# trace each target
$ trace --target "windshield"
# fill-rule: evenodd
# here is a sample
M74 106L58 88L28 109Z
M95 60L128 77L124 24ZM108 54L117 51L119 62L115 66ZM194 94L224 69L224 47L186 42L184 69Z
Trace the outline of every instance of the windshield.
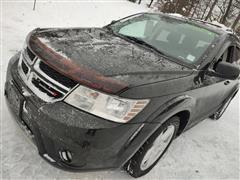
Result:
M166 55L171 56L185 62L189 63L193 63L197 61L206 50L213 41L218 35L215 33L204 28L193 25L186 22L163 16L155 14L143 14L136 16L122 20L110 26L112 30L115 33L130 39L133 40L138 40L137 43L142 41L160 52Z

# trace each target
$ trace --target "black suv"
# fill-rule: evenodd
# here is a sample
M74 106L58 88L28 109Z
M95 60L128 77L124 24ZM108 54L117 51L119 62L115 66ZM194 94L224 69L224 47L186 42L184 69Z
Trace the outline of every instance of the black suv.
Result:
M139 177L150 171L166 151L173 140L183 132L206 118L219 119L239 88L239 61L240 57L239 38L232 32L224 29L217 25L197 20L164 14L146 13L140 13L111 23L103 28L64 28L34 29L27 37L23 50L15 55L9 62L5 87L5 93L10 108L17 117L17 121L33 141L37 147L41 156L50 163L58 167L69 170L85 170L124 167L128 173L134 177Z

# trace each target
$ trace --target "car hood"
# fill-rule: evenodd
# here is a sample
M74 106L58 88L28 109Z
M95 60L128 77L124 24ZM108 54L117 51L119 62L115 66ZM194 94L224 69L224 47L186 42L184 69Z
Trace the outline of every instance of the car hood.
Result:
M102 28L72 28L70 29L38 29L32 32L28 38L28 43L29 47L35 54L49 65L57 70L61 73L81 83L109 93L117 93L126 88L137 86L149 83L153 83L186 76L190 74L191 70L183 66L168 60L159 54L153 51L135 43L121 38Z

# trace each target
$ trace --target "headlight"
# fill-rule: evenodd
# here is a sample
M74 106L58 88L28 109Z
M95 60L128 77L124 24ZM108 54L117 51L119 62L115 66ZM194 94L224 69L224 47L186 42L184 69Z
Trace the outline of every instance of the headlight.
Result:
M135 100L122 98L105 94L88 88L83 86L80 86L74 90L70 95L66 97L65 102L90 113L111 121L122 123L126 123L134 117L145 108L145 106L149 103L149 99L139 100Z

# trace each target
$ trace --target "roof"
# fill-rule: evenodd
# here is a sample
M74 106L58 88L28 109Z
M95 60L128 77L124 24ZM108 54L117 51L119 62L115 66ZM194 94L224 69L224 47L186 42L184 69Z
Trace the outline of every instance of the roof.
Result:
M232 28L228 27L223 24L219 23L220 22L214 21L210 22L194 18L192 18L186 17L180 14L176 13L168 13L168 15L175 17L173 18L178 18L182 19L189 20L199 23L206 25L210 27L212 28L210 29L218 30L216 31L228 34L231 34L235 36L238 40L240 40L239 36L236 34Z
M210 22L197 19L193 18L188 18L191 20L192 20L203 23L210 26L215 29L220 30L226 33L230 34L234 34L234 33L233 29L232 29L228 27L223 24L220 23L216 21Z

